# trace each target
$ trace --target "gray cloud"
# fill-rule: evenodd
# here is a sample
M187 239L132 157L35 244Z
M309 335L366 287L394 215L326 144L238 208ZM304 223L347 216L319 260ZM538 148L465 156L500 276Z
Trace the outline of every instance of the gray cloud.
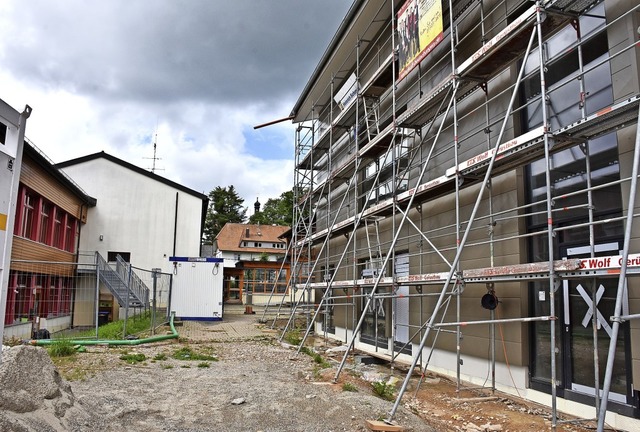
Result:
M103 150L143 168L150 168L153 151L150 138L158 134L159 174L205 194L215 187L233 184L249 204L259 195L262 201L277 196L292 186L293 154L293 126L289 123L274 125L265 130L252 131L252 126L288 115L294 103L351 4L351 0L102 0L3 0L0 4L0 98L20 110L27 102L35 109L27 125L27 136L53 160L59 162Z
M157 102L184 100L208 100L236 105L267 100L285 95L291 99L301 90L349 5L347 0L302 1L298 0L247 0L221 1L201 0L179 1L162 0L148 1L113 0L100 2L76 0L70 1L32 0L28 2L15 2L15 22L20 24L20 36L4 48L3 63L11 68L13 75L24 77L38 85L54 87L106 99Z

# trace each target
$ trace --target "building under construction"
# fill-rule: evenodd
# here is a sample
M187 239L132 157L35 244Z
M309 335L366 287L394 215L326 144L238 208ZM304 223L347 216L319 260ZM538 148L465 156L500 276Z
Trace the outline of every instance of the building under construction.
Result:
M633 0L408 0L355 0L290 114L298 126L295 141L295 220L292 243L294 312L309 311L307 331L344 341L351 347L411 366L390 415L392 419L414 370L430 370L456 377L459 385L490 387L550 406L555 429L559 410L624 430L640 430L640 321L634 319L640 315L640 203L636 203L640 140L637 129L640 97L640 6ZM335 377L343 370L346 354Z

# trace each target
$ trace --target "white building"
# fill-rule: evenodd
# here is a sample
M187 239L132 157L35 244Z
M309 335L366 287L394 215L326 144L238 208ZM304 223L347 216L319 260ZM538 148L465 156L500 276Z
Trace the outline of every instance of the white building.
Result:
M158 268L164 273L171 273L174 269L168 257L175 256L199 257L201 236L208 205L207 196L105 153L100 152L64 162L57 165L96 198L99 205L88 210L88 220L92 221L83 226L79 249L83 253L98 252L107 262L114 262L118 254L135 268L147 270ZM110 320L123 313L118 311L117 302L122 306L123 300L115 301L118 295L111 290L115 298L111 298L103 285L100 296L100 303L110 311ZM84 313L76 313L75 325L87 325L95 321L95 313L87 307ZM78 293L79 296L92 297L86 299L89 305L96 295L88 289Z
M65 171L100 203L89 210L89 223L84 227L80 245L80 251L96 251L106 257L115 251L137 267L148 269L161 268L165 271L170 271L169 256L199 256L201 235L208 204L207 196L105 153L101 152L60 163L56 165Z

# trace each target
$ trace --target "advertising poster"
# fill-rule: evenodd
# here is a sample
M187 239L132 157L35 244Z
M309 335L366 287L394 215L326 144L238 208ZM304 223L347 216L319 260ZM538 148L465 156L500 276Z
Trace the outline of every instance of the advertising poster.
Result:
M398 79L402 79L422 61L443 39L442 5L440 0L408 0L399 11L397 17L397 27L399 54L399 67L400 71Z

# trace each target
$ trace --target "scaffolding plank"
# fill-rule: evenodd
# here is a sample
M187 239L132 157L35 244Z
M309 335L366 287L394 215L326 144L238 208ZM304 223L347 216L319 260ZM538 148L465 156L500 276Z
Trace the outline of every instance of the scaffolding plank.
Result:
M466 60L458 66L457 73L461 75L472 71L493 55L499 52L499 49L503 46L513 37L528 28L527 24L531 24L535 15L537 6L533 5L495 36L488 41L479 49ZM494 69L494 74L497 69Z
M586 139L590 139L598 136L626 125L631 121L635 124L638 120L638 106L640 102L640 95L636 95L604 108L595 113L559 129L553 132L555 136L560 138L565 135L573 138Z
M495 281L519 281L530 276L535 276L539 278L549 278L549 262L544 262L528 263L494 267L468 269L461 271L461 278L467 283L481 283ZM561 277L568 278L603 276L617 277L620 273L623 255L613 255L593 258L555 260L553 264L554 273ZM449 272L436 272L432 273L417 274L394 278L390 277L382 277L378 283L379 286L407 285L418 285L441 284L449 278ZM365 286L373 286L376 282L377 278L363 278L365 279L333 281L331 288L345 288ZM640 276L640 253L634 253L628 255L627 268L627 276ZM328 286L326 282L308 283L307 288L324 288Z
M484 279L495 276L505 276L526 274L539 273L549 273L549 262L537 262L533 263L484 268L468 270L463 270L463 277L465 281L481 278ZM558 260L553 263L554 272L574 271L580 268L580 259L573 259L571 260Z
M627 124L628 120L637 117L636 111L640 101L640 95L636 95L605 108L585 118L551 133L560 142L566 137L586 139ZM530 159L543 150L542 144L543 128L539 127L500 145L494 166L494 172L501 172L516 164L521 164ZM400 203L408 202L413 193L422 201L440 196L451 191L455 177L456 167L451 167L445 171L445 175L436 178L408 190L397 195L396 200ZM495 153L495 148L468 159L457 166L462 175L473 175L478 176L485 173L491 157ZM394 199L390 198L369 207L362 212L363 217L385 215L390 212L394 204ZM341 232L355 221L356 217L351 217L336 225L332 231ZM330 229L325 229L313 235L311 241L317 241L326 235L330 235ZM554 147L554 152L571 143L571 141ZM467 187L476 182L471 177L463 186ZM391 124L386 133L391 132ZM373 142L367 146L374 146ZM368 151L367 147L362 151Z
M533 141L543 136L544 128L541 126L502 144L498 148L498 154L496 157L496 162L503 158L513 155L527 146ZM489 161L496 151L492 148L469 159L459 164L457 170L463 174L465 174L488 165ZM455 175L457 167L453 167L446 170L446 176L450 177Z
M367 96L379 96L387 90L388 86L381 85L378 81L387 75L390 68L392 64L393 57L395 56L391 52L383 61L373 74L362 86L360 91L362 95Z

